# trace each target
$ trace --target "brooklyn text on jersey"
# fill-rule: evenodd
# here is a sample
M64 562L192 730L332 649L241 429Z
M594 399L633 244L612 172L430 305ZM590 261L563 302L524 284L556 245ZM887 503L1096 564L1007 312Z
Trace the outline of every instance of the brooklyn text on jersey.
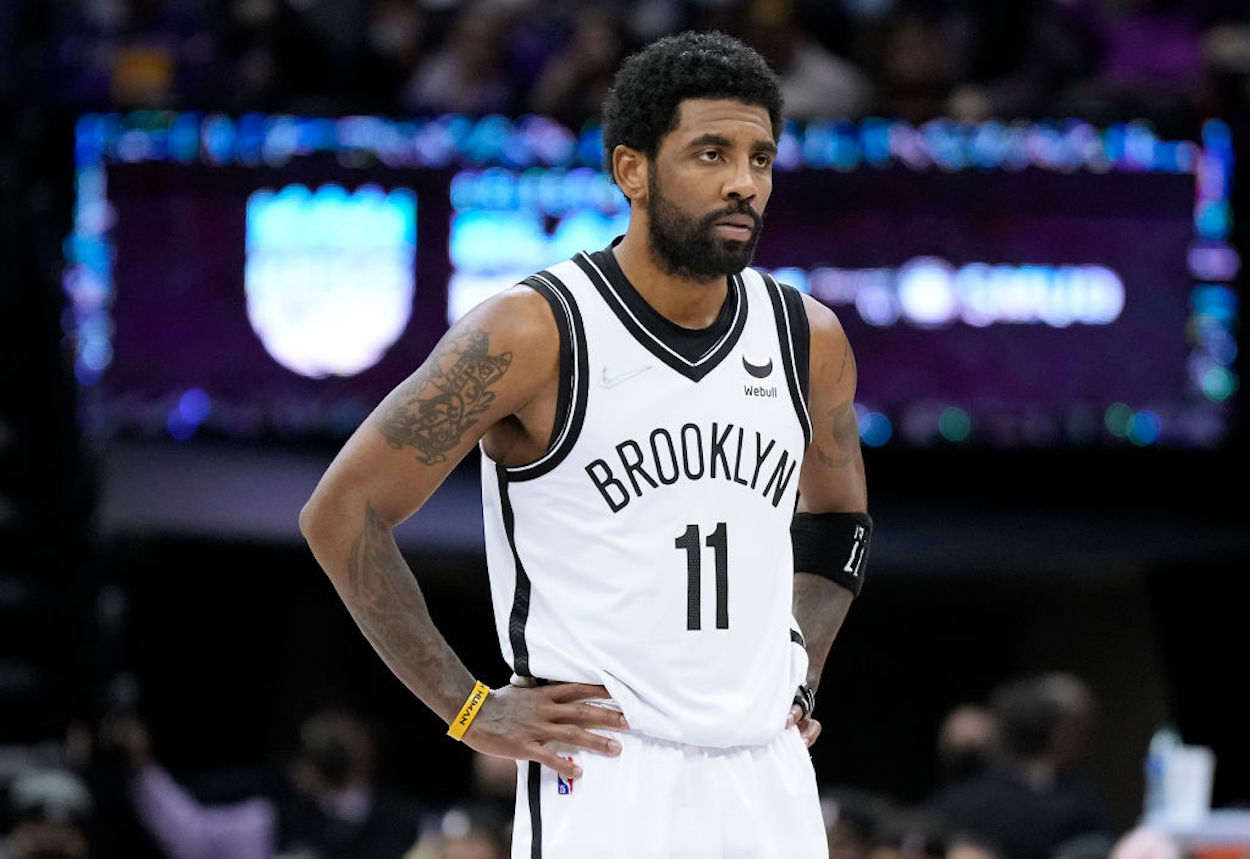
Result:
M641 497L645 490L674 485L682 480L722 480L758 491L775 506L781 504L799 459L772 438L766 439L761 432L729 423L723 425L713 422L706 429L689 422L675 431L662 426L651 430L642 441L629 437L612 446L615 453L606 458L597 458L583 467L613 513L619 512L635 497Z

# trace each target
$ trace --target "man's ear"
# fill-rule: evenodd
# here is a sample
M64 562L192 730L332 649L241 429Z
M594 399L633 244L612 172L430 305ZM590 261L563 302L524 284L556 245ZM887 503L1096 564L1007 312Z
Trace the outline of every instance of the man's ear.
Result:
M619 144L613 149L612 160L614 178L624 194L631 202L645 202L648 186L648 172L651 164L644 154L623 144Z

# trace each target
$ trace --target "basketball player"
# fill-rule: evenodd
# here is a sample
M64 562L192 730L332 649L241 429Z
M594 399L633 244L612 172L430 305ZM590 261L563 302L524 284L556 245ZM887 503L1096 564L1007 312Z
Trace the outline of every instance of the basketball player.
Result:
M552 266L480 305L455 324L424 364L381 403L334 460L300 517L304 534L361 630L395 674L472 749L520 761L513 857L824 857L825 836L809 752L821 728L812 717L814 694L829 647L862 580L871 526L853 402L856 370L848 341L832 311L748 267L759 236L782 122L778 80L755 51L721 34L684 34L662 39L625 61L604 111L604 140L609 169L631 206L628 230L610 246ZM481 449L487 556L497 632L514 681L495 691L476 681L431 622L422 595L391 534L475 446Z

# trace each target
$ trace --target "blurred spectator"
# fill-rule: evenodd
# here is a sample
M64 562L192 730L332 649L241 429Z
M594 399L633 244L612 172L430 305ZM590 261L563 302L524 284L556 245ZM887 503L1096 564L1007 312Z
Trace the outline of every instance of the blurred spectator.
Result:
M822 807L828 841L830 859L865 859L883 833L883 828L897 811L896 805L888 798L867 791L851 788L827 788L822 791Z
M510 758L504 758L473 752L472 777L469 797L455 807L463 811L481 828L490 830L510 842L510 832L515 808L518 771L517 762Z
M868 854L868 859L945 859L948 831L944 821L926 809L903 808L890 815L883 823L881 830Z
M36 769L17 776L9 786L7 815L10 823L7 836L0 838L0 859L90 859L92 852L90 840L90 823L93 807L92 797L87 786L76 774L64 769Z
M506 72L513 85L521 95L522 102L531 96L540 76L552 60L570 47L580 20L585 13L616 12L616 4L611 0L494 0L495 3L507 3L509 23L504 41Z
M298 752L290 762L287 787L273 796L259 795L230 805L204 806L154 761L146 727L135 719L117 721L109 730L110 739L127 752L133 774L130 793L138 816L171 859L268 859L280 853L310 852L315 856L345 859L383 859L400 857L418 841L421 809L414 801L386 790L375 782L376 749L365 725L356 716L335 710L314 714L300 726Z
M1000 846L1007 859L1048 859L1059 845L1078 836L1106 834L1111 831L1101 794L1079 770L1094 720L1092 696L1084 683L1074 676L1059 673L1008 681L994 693L989 704L1002 730L1002 754L982 775L940 788L928 804L950 827L979 835Z
M329 98L334 86L334 67L326 59L328 50L318 38L308 19L308 13L285 0L227 0L223 42L223 49L229 63L229 92L224 99L225 106L235 110L268 110L315 111L330 108Z
M1063 672L1045 674L1037 680L1038 693L1041 699L1052 707L1055 714L1055 721L1050 733L1050 753L1057 781L1072 778L1085 779L1081 769L1088 753L1097 721L1097 710L1092 691L1084 681L1074 675Z
M837 56L850 59L862 68L860 52L864 48L863 41L875 20L889 13L893 4L891 0L792 0L795 8L795 20L801 30Z
M597 120L603 103L611 87L614 75L627 51L620 19L613 9L601 6L592 6L580 11L569 44L547 63L537 80L529 100L529 110L552 117L570 129L579 130L587 122Z
M963 833L958 833L950 836L947 841L944 859L1004 859L1003 855L999 848L980 837Z
M874 79L876 95L873 107L874 113L918 124L945 115L948 99L954 84L951 59L941 17L925 11L900 8L882 22L878 48L871 73Z
M50 77L57 100L76 109L115 107L124 109L194 107L212 99L217 82L217 45L207 16L202 8L173 0L93 0L77 5L52 39Z
M515 110L519 96L506 72L507 31L512 23L513 11L506 4L480 0L469 4L462 9L444 43L417 68L404 87L399 100L403 109L420 114L457 113L478 116L495 113L509 113Z
M405 855L403 859L507 859L510 840L493 829L482 825L463 810L451 809L444 814L437 830L426 833L414 847Z
M1052 855L1051 859L1108 859L1111 852L1116 842L1115 836L1110 833L1092 833L1070 839L1057 846Z
M850 62L837 56L799 29L792 0L752 0L744 38L761 53L780 77L786 116L797 121L837 118L861 118L871 102L872 86L867 76Z
M418 0L370 0L367 9L367 18L362 36L362 47L356 71L359 108L385 112L393 109L399 93L419 63L427 35L426 19Z
M1242 21L1224 21L1214 25L1204 34L1202 47L1205 66L1205 81L1200 98L1200 113L1204 116L1230 117L1234 113L1243 111L1250 102L1250 23Z
M624 23L632 42L636 44L646 44L667 34L690 28L690 4L681 0L634 0L627 5L629 14L625 18Z
M1250 101L1250 40L1243 9L1232 0L910 0L594 0L360 0L350 5L306 0L79 0L39 14L60 20L47 51L25 50L41 61L54 100L73 109L189 108L337 114L345 112L490 113L542 112L575 129L595 118L616 66L635 44L686 27L726 29L753 43L780 74L789 116L797 120L882 115L919 123L947 115L961 121L1079 116L1099 125L1136 118L1151 119L1162 136L1192 136L1196 121Z
M1142 827L1131 830L1118 840L1112 849L1108 859L1181 859L1185 855L1177 841L1168 834L1155 830Z
M989 119L1042 118L1052 114L1055 94L1095 73L1097 57L1096 35L1089 16L1082 13L1082 3L1069 0L1019 0L1010 4L992 0L963 0L953 14L959 21L957 28L967 41L956 54L964 58L956 72L956 83L947 100L946 111L954 119L972 123Z
M753 0L690 0L686 4L685 27L692 30L721 31L742 38L741 31L744 25L744 16L749 10Z
M1055 100L1059 112L1081 116L1098 125L1138 118L1150 119L1164 134L1177 134L1192 123L1196 97L1203 79L1202 34L1213 22L1211 4L1186 0L1071 0L1074 7L1082 10L1096 41L1096 66L1092 75L1058 95Z
M950 711L939 726L936 748L939 782L944 785L981 775L1001 753L1001 739L998 721L988 708L978 704L961 704Z
M1101 34L1103 43L1099 75L1102 82L1114 88L1183 92L1196 83L1201 70L1200 36L1203 25L1194 3L1183 0L1120 0L1120 3L1104 3Z

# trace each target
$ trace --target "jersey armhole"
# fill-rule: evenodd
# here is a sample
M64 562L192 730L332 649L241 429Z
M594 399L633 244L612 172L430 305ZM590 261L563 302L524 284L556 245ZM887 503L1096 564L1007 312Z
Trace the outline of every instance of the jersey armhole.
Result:
M533 289L547 301L553 314L558 332L559 354L559 372L557 404L551 432L545 452L550 452L556 445L567 420L572 394L571 382L573 361L569 317L552 288L534 275L522 282Z
M795 359L798 384L804 403L810 402L810 346L811 342L810 323L803 302L802 294L795 288L787 284L779 283L785 308L791 324L791 336Z
M761 272L774 311L786 379L799 422L803 429L805 442L810 445L813 435L812 424L808 409L810 382L810 325L803 302L802 294L793 287L778 283L771 275Z
M510 480L525 480L547 473L562 460L577 438L584 418L587 389L586 365L587 361L585 337L581 318L575 302L567 287L554 275L547 270L525 279L522 283L533 289L547 301L552 311L558 331L559 349L559 374L557 400L551 435L544 455L533 463L506 469Z

